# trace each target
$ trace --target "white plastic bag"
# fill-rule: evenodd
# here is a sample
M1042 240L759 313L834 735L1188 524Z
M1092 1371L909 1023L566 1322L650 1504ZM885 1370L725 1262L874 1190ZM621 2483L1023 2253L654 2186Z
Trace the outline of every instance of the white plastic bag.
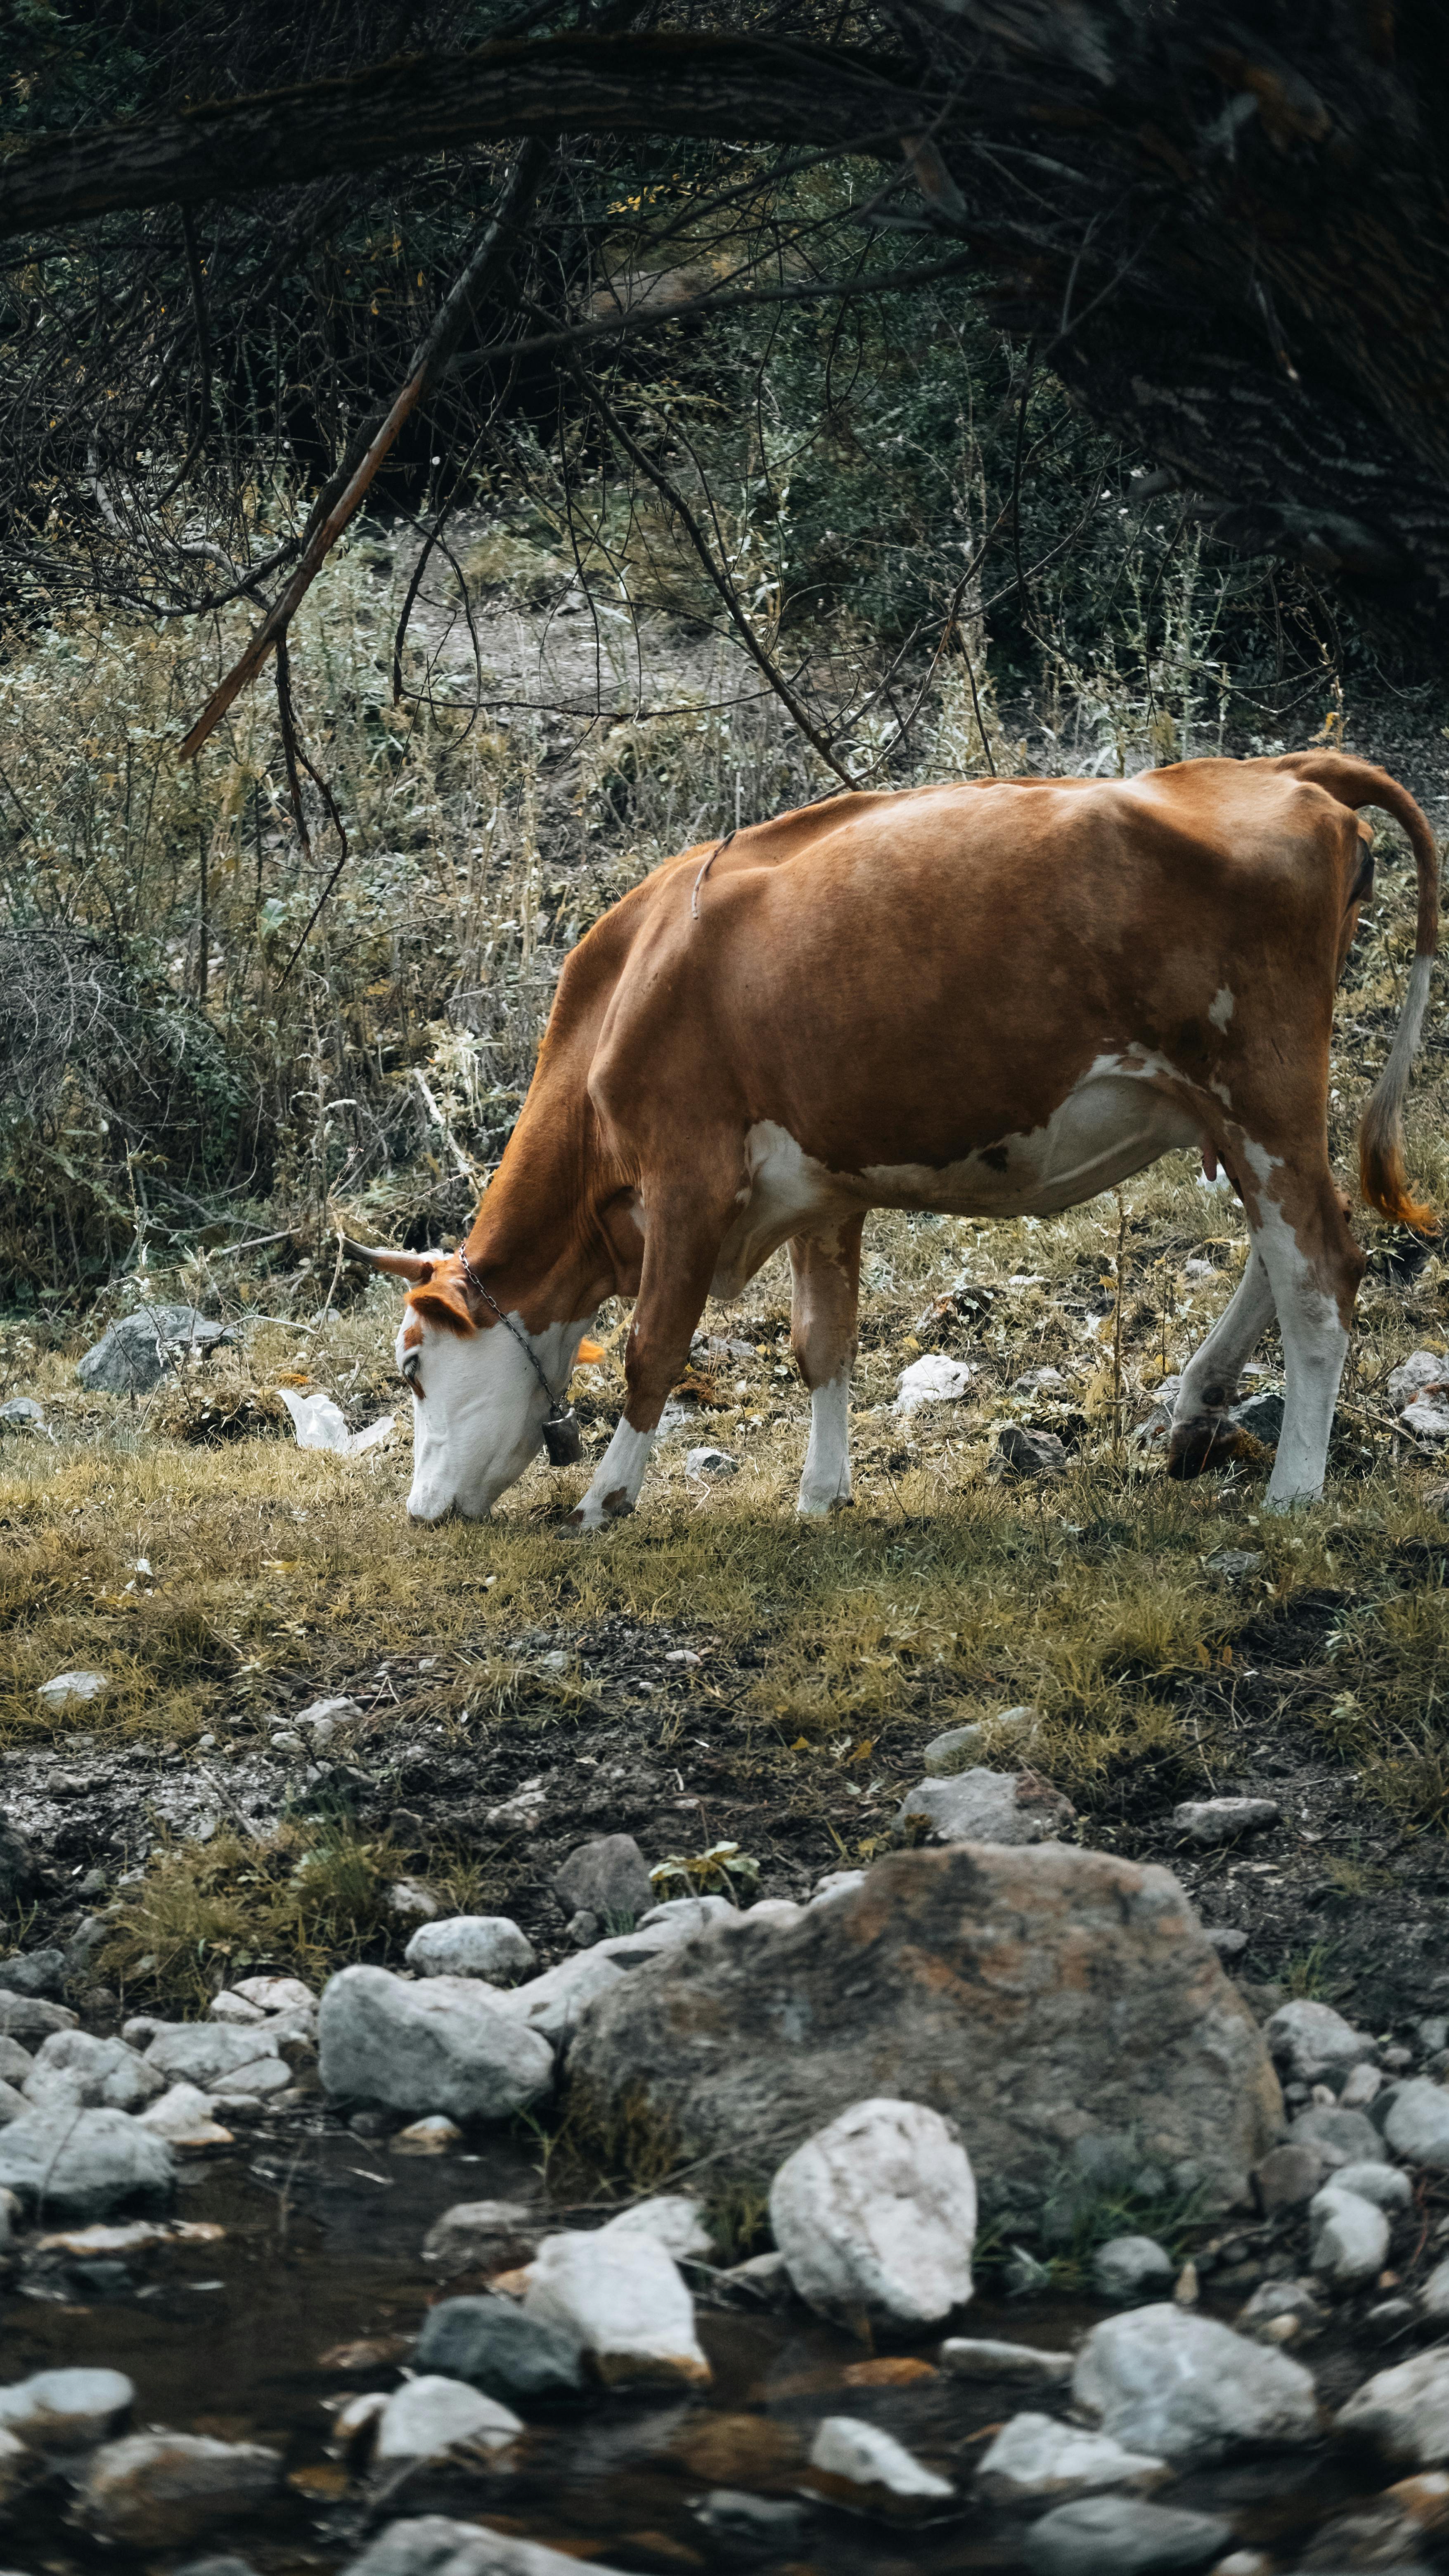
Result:
M343 1414L333 1399L325 1393L301 1394L286 1388L278 1389L292 1417L299 1447L326 1450L342 1456L355 1456L378 1445L394 1429L395 1415L383 1416L355 1434L349 1432Z

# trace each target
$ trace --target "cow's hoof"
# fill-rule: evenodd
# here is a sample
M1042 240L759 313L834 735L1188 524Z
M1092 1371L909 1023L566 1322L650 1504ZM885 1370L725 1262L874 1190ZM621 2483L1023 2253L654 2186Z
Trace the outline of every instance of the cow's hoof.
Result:
M1167 1460L1167 1474L1174 1480L1192 1480L1210 1468L1223 1467L1235 1460L1247 1460L1261 1454L1259 1443L1223 1416L1205 1416L1173 1430Z

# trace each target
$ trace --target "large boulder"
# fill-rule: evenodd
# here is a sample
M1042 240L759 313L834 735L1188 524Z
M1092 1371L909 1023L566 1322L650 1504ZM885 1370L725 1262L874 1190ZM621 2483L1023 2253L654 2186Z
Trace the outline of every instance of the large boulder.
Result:
M77 1362L77 1376L88 1391L124 1394L150 1391L181 1356L203 1353L230 1336L226 1328L203 1317L193 1306L175 1304L149 1305L113 1324L99 1341Z
M769 2204L773 2234L796 2292L817 2312L836 2322L918 2328L937 2323L972 2297L971 2257L976 2233L976 2195L970 2164L952 2128L940 2115L915 2103L879 2100L857 2104L798 2149L774 2177Z
M1167 2168L1176 2184L1234 2201L1282 2126L1282 2099L1260 2035L1171 1873L1074 1846L1046 1844L1032 1848L969 1846L895 1854L877 1864L860 1887L786 1925L762 1925L747 1938L726 1924L634 1968L618 1987L596 1999L574 2039L569 2065L573 2113L605 2138L632 2126L691 2155L710 2154L712 2178L773 2171L803 2138L826 2126L847 2103L884 2096L927 2104L955 2122L988 2208L1030 2207L1067 2160L1084 2172L1107 2153Z

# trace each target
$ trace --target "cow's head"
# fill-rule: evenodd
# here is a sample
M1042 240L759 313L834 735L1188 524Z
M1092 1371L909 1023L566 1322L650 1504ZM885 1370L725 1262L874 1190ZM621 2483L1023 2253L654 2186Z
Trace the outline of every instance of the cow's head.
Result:
M584 1320L552 1323L533 1333L500 1294L501 1319L478 1294L456 1252L399 1253L346 1244L348 1256L410 1283L395 1343L398 1366L413 1395L414 1469L407 1509L413 1518L433 1523L455 1509L467 1518L481 1518L538 1454L552 1394L563 1395L583 1341Z

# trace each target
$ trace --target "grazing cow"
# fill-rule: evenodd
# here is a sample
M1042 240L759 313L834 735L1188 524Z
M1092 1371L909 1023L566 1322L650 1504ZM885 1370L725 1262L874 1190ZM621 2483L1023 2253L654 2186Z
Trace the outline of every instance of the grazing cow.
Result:
M1329 1169L1326 1128L1332 996L1373 877L1364 805L1383 807L1410 836L1418 881L1417 948L1398 1029L1360 1130L1365 1197L1391 1219L1428 1223L1405 1189L1401 1106L1426 1007L1437 936L1437 852L1425 817L1382 769L1329 751L1265 759L1192 761L1123 780L1003 779L837 797L671 859L599 920L566 962L528 1099L461 1252L350 1251L409 1282L397 1352L415 1401L414 1517L482 1516L547 1440L551 1457L579 1454L563 1399L585 1330L606 1296L634 1298L624 1415L568 1527L594 1531L633 1506L668 1392L683 1369L707 1296L735 1297L781 1243L791 1246L793 1351L813 1402L799 1511L817 1515L850 1500L848 1408L863 1219L872 1206L1003 1217L1048 1216L1113 1187L1175 1147L1224 1166L1245 1207L1252 1248L1242 1283L1184 1374L1172 1431L1173 1472L1197 1473L1275 1307L1286 1359L1287 1409L1267 1498L1277 1508L1317 1497L1362 1262Z

